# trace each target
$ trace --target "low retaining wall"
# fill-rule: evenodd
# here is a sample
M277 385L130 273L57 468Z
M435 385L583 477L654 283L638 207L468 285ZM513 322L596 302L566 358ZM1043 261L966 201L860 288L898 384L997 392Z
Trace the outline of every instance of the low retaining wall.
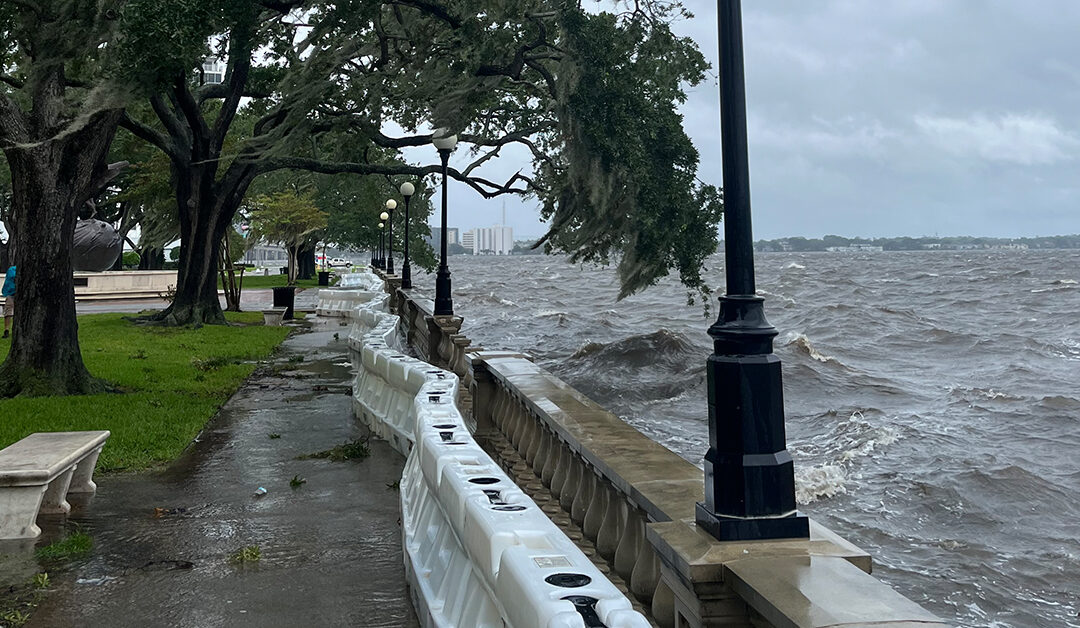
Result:
M76 299L81 301L94 300L132 299L155 298L177 285L177 271L163 271L116 271L94 272L77 272L73 274Z
M470 385L473 435L481 446L534 502L586 551L607 561L612 582L644 604L657 624L664 627L733 626L823 627L828 626L944 626L942 621L869 575L873 564L869 555L813 520L810 539L722 543L696 527L694 507L703 497L703 471L644 435L522 355L479 351L460 332L460 317L433 317L431 302L412 291L399 290L388 279L387 287L406 345L427 361L447 368Z
M424 626L547 628L606 626L610 628L642 628L651 625L589 559L511 479L474 440L456 404L460 380L455 374L398 351L397 317L388 313L389 295L382 295L354 308L349 314L354 324L348 341L358 373L354 390L354 408L359 418L408 457L400 484L405 565L417 611Z

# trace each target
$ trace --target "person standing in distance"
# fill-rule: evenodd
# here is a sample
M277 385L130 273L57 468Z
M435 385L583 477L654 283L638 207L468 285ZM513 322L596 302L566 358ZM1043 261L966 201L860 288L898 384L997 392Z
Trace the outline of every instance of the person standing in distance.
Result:
M11 265L7 270L2 289L0 289L0 296L4 297L3 313L4 319L4 330L2 338L8 338L10 334L10 330L14 313L16 284L16 265Z

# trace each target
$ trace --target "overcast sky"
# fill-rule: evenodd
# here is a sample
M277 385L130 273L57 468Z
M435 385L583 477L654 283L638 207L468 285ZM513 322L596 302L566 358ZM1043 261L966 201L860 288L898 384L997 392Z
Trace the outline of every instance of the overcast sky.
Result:
M835 234L849 236L947 235L1026 236L1080 233L1080 0L989 1L977 0L752 0L743 3L754 238ZM717 84L714 77L693 90L684 111L686 128L701 153L700 178L721 186ZM503 200L485 201L462 186L451 186L450 225L465 229L499 223ZM677 30L694 38L715 67L717 55L715 1L685 0L697 17L677 24ZM507 219L517 238L544 233L533 202L506 199ZM490 175L511 173L521 165L504 160Z

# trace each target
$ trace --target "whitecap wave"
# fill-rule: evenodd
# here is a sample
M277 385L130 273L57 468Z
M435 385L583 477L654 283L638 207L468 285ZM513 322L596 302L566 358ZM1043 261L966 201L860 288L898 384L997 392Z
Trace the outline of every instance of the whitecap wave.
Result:
M825 464L803 469L796 468L795 475L796 500L798 504L803 505L809 504L823 498L830 498L847 492L846 484L848 475L846 470L842 465L834 464Z
M796 498L798 503L807 504L847 492L849 480L853 477L851 471L859 459L869 457L875 452L897 441L900 435L896 429L885 425L876 425L866 418L862 411L856 410L846 419L835 423L829 431L790 449L797 458L813 458L824 461L804 467L796 463Z
M759 296L777 299L781 301L786 305L796 305L796 301L788 296L770 292L759 288L757 289L757 293Z
M827 363L842 364L839 360L831 356L819 352L807 336L801 333L791 332L785 338L785 345L793 345L798 349L810 357L822 363Z

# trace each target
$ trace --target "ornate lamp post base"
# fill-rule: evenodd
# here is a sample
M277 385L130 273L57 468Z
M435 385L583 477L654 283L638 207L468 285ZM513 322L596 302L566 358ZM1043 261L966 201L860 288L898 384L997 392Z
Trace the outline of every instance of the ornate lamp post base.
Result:
M732 541L809 538L809 521L807 517L799 514L775 518L732 518L715 515L709 512L705 505L699 502L696 506L696 525L720 541Z
M793 460L786 448L781 361L772 352L772 341L777 333L765 318L762 298L754 296L730 295L722 298L718 320L708 331L714 342L714 353L707 359L710 447L705 456L705 501L696 505L696 523L720 541L809 537L809 520L796 511Z

